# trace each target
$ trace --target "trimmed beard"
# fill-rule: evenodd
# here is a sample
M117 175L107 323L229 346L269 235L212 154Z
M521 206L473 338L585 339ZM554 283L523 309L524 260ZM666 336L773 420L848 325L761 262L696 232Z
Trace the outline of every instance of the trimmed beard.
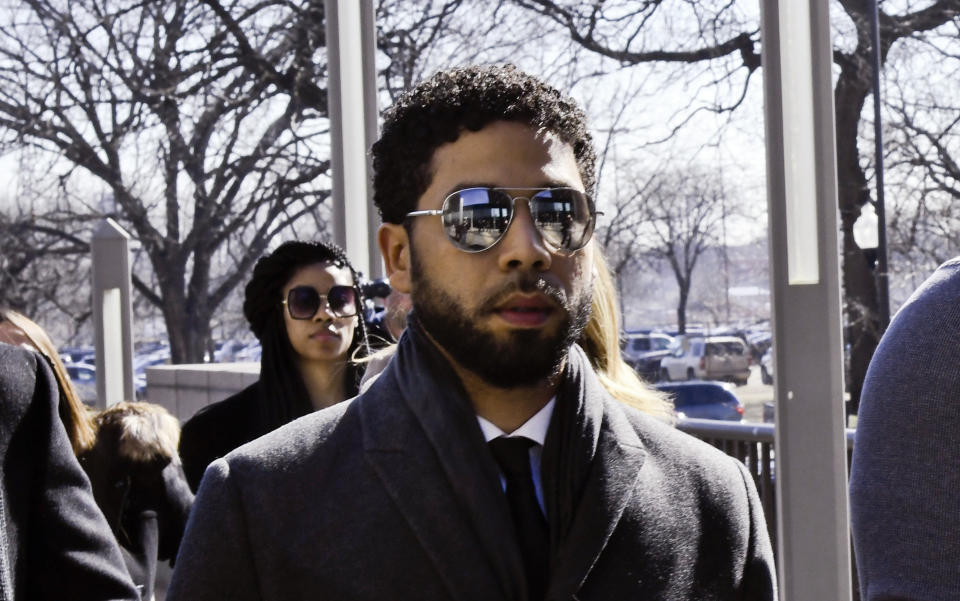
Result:
M588 287L568 299L564 291L538 274L525 272L483 300L470 314L451 295L425 278L418 254L411 244L412 294L414 314L427 333L462 367L469 370L494 387L505 388L532 386L561 372L570 346L579 339L590 317L593 287ZM519 329L510 331L506 340L500 340L492 333L478 327L481 318L494 312L496 306L509 295L518 292L542 292L559 305L563 319L554 333L536 329Z

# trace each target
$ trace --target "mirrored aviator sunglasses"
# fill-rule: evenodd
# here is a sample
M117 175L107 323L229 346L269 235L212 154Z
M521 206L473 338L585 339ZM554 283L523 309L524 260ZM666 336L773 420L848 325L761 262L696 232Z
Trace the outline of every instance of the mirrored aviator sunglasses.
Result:
M527 200L533 221L545 244L555 253L570 254L584 247L591 238L598 213L589 197L577 189L560 187L555 188L514 189L483 187L475 187L457 191L447 196L439 210L412 211L407 217L440 215L445 233L454 245L463 252L476 253L490 249L504 237L514 218L517 199ZM531 195L511 196L509 189Z
M287 298L282 301L286 306L291 318L298 320L306 320L313 319L320 307L322 302L326 302L330 314L336 317L350 317L357 314L356 297L356 290L350 286L337 285L330 288L326 294L321 294L311 286L297 286L289 290Z

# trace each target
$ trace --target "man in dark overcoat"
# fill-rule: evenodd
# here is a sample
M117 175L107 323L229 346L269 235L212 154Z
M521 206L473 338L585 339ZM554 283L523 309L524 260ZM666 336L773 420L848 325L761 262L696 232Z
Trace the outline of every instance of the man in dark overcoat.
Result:
M612 600L616 599L769 600L777 596L771 548L754 483L740 463L705 444L611 399L577 341L589 318L593 278L595 155L582 110L568 96L509 65L445 70L417 86L387 112L381 137L374 147L374 200L384 222L377 237L392 287L412 295L413 309L393 360L360 396L303 418L241 448L208 466L189 522L168 600L233 600Z

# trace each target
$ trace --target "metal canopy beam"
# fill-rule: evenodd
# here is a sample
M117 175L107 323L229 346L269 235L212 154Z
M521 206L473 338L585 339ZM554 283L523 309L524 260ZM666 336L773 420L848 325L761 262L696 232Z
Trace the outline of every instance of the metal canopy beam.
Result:
M779 573L782 601L850 600L851 596L851 572L843 398L843 370L838 241L835 139L831 69L832 63L828 0L761 0L767 148L767 162L773 329L775 345L776 443Z

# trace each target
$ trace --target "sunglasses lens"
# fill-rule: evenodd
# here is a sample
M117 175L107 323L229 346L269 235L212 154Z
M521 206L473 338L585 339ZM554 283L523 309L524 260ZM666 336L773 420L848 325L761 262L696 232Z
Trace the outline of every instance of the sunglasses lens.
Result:
M510 196L504 191L486 188L472 188L455 192L444 200L442 219L445 232L456 247L467 252L478 252L490 248L500 240L510 223L512 214L512 204Z
M331 313L337 316L344 317L356 315L355 291L353 287L338 285L330 288L327 294L327 302Z
M293 319L307 320L313 318L320 307L323 298L326 298L327 306L330 314L339 317L353 316L357 314L356 301L356 293L353 287L338 285L330 288L326 295L320 295L317 290L309 286L299 286L288 291L287 304L290 315Z
M311 319L316 313L320 304L320 297L318 293L314 288L307 286L298 286L289 291L287 299L287 305L290 315L294 319Z
M504 190L488 188L469 188L452 194L444 200L442 219L445 232L456 247L467 252L479 252L491 248L503 237L512 220L513 203L509 194ZM529 206L534 221L545 243L557 252L573 252L585 246L592 234L595 222L595 214L592 203L585 193L569 188L553 188L539 191L530 198Z
M573 252L585 246L592 234L595 221L595 213L588 197L578 190L566 188L541 190L530 199L530 209L535 223L545 242L555 249L566 252Z

